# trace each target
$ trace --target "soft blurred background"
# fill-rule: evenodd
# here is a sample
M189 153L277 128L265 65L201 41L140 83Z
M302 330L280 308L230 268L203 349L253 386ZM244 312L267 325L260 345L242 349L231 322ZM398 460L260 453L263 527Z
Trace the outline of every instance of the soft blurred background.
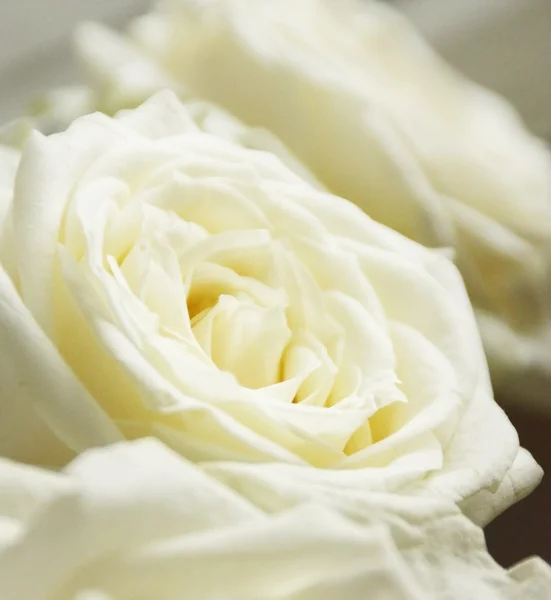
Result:
M389 0L407 15L447 60L474 80L503 94L514 104L529 127L539 135L551 141L551 0ZM70 32L76 22L83 19L101 20L114 25L121 25L132 16L144 11L151 2L144 0L0 0L0 124L22 113L29 98L53 86L75 82L77 74L70 55ZM539 489L531 496L494 521L487 529L488 544L495 558L503 564L508 565L530 554L539 554L551 563L551 412L546 414L507 404L504 399L499 399L518 430L522 444L530 450L548 473Z
M540 135L551 138L551 0L395 0L391 2L410 17L421 31L448 61L472 79L504 95L515 105L531 129Z

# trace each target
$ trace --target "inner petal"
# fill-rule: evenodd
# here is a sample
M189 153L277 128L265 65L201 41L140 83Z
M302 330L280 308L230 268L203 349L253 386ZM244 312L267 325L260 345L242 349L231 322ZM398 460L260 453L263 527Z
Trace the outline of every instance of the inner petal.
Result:
M232 372L243 386L255 389L275 384L280 381L281 363L283 353L291 337L291 331L287 324L284 305L269 307L258 306L246 294L240 294L238 298L221 294L216 305L211 309L207 309L195 317L192 324L195 337L204 350L221 370Z
M284 359L282 372L284 381L301 373L304 369L305 364L315 364L316 366L303 382L296 395L295 402L323 407L334 385L337 368L325 346L311 334L305 331L300 335L295 335L293 341L286 350Z
M204 262L197 266L193 275L187 301L189 314L191 318L208 308L214 307L221 295L236 295L243 291L258 304L265 307L286 304L286 297L283 290L277 290L251 277L240 275L228 267L210 262Z

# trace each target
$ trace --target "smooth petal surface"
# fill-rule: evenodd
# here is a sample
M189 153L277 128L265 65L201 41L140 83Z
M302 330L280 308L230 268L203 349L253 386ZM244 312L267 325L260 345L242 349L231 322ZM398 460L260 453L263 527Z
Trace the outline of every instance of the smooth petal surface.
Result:
M497 565L487 553L482 532L451 504L435 500L420 502L417 498L374 493L364 496L361 516L338 512L323 503L301 503L270 515L257 506L254 496L227 488L152 439L85 452L61 473L51 473L7 461L0 462L0 584L4 600L18 600L102 598L122 600L139 597L145 600L178 600L184 593L200 600L214 597L247 600L321 600L339 597L362 600L366 594L398 600L462 599L468 597L492 600L545 600L551 589L551 567L534 558L515 566L509 573Z
M419 242L434 247L454 247L456 258L477 313L494 381L501 395L550 410L551 356L551 158L547 145L531 136L507 102L456 74L435 54L399 13L386 4L362 0L305 0L298 9L293 0L218 0L206 3L195 0L160 2L150 13L134 20L122 36L94 24L85 24L76 33L76 47L100 105L112 111L128 105L124 99L138 97L157 78L183 97L202 97L220 104L253 127L265 127L278 136L328 189L358 204L368 215ZM132 79L127 72L138 73L137 63L145 76ZM105 47L120 48L108 54Z
M64 361L22 302L7 274L0 269L0 353L2 368L0 380L0 394L2 409L0 447L2 455L27 462L49 465L55 465L65 462L73 454L63 442L78 451L94 446L113 442L121 437L111 421L107 419ZM51 431L62 434L58 440Z

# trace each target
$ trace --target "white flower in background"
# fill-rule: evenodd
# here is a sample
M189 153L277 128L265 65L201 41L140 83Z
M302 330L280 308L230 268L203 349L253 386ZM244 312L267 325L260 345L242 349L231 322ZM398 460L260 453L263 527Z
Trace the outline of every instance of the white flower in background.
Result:
M548 405L551 380L551 161L548 149L524 129L514 111L501 99L464 79L444 64L400 15L385 4L357 0L169 0L130 24L127 36L120 36L96 25L85 25L78 30L76 46L96 86L99 107L107 112L135 104L160 87L170 87L183 97L196 95L217 102L251 125L266 127L277 134L330 191L352 200L373 218L426 245L455 247L457 262L476 310L495 383L500 393Z
M374 493L365 497L366 519L358 521L320 502L303 504L274 514L264 512L253 499L228 488L152 439L112 446L83 454L60 473L49 472L4 460L0 461L0 586L3 600L180 600L187 597L196 600L366 600L370 598L400 600L547 600L551 592L551 568L538 558L531 558L507 571L498 566L487 552L482 531L459 512L455 506L439 500L425 500Z
M0 453L7 457L50 466L64 464L74 452L126 438L156 435L183 455L230 482L235 478L262 491L262 502L273 508L317 496L354 506L368 490L409 490L413 493L443 496L456 502L477 522L484 522L531 491L542 474L529 454L520 448L515 430L493 399L487 369L471 309L458 273L446 257L424 248L366 217L355 205L320 190L298 176L273 154L243 148L237 143L255 135L202 104L188 112L169 91L114 119L98 113L76 120L65 133L45 137L35 131L24 148L4 229L0 291L0 414ZM217 136L202 132L198 126L221 133ZM49 427L40 429L37 413Z

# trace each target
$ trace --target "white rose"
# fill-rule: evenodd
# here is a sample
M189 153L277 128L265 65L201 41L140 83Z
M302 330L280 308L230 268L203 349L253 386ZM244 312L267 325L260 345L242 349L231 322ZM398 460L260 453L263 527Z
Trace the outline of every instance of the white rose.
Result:
M330 190L355 202L373 218L428 246L454 246L459 267L476 310L495 383L503 395L516 395L524 402L548 402L551 374L551 161L548 149L526 131L506 102L469 82L447 67L399 14L386 5L362 0L210 0L174 0L160 3L155 11L131 23L127 39L93 25L84 25L77 34L77 47L97 85L100 107L108 112L122 105L133 105L163 84L183 96L197 95L219 103L249 124L265 126L279 136Z
M23 150L6 227L11 239L0 258L10 257L8 270L0 275L0 413L0 453L9 457L53 466L65 463L74 452L126 438L156 435L192 461L207 463L213 474L260 488L271 508L320 495L338 502L359 501L368 490L402 490L443 496L459 503L474 520L483 523L533 489L542 474L529 454L520 448L516 432L492 396L487 369L471 309L458 273L444 256L428 250L373 221L351 203L314 188L269 153L245 149L233 142L200 131L190 114L168 91L115 119L99 114L83 117L63 133L47 137L35 132ZM221 112L212 120L203 115L197 121L227 133L237 123L220 124ZM40 430L35 413L49 426Z
M452 505L436 500L421 502L416 498L377 494L365 497L366 519L357 521L321 503L300 505L273 515L265 512L252 499L235 493L152 439L86 452L59 474L5 461L0 461L0 586L3 600L179 600L186 597L195 600L365 600L369 598L401 600L527 600L547 600L551 592L551 568L539 559L526 560L507 572L492 560L485 547L483 533Z

